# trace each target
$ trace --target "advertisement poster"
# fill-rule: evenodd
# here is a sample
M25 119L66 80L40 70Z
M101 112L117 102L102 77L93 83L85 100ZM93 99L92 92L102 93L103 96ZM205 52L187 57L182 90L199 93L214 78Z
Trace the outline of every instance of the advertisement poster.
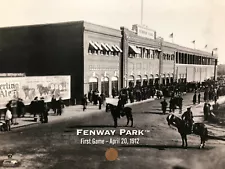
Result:
M46 103L47 102L51 101L53 95L57 98L61 97L63 100L68 99L70 99L71 90L70 89L70 76L38 76L36 77L8 77L0 78L0 107L4 108L6 104L11 100L19 98L23 99L24 103L26 104L30 104L32 100L36 97L40 98L43 97Z

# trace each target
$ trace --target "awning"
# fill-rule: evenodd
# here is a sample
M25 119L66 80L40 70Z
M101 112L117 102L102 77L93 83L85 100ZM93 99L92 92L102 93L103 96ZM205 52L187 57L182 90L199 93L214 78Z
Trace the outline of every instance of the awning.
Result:
M107 44L105 44L108 49L112 52L114 51L111 46L110 46Z
M105 44L101 43L101 45L106 51L110 51L109 50Z
M112 49L113 47L114 51L119 52L119 50L115 47L117 46L112 45Z
M120 52L122 52L122 49L117 45L115 45L116 47L119 51Z
M93 43L97 46L99 50L103 50L103 48L101 47L102 46L97 43L97 42Z
M135 46L131 45L128 46L137 54L140 54L141 53L140 50L138 50Z
M98 48L93 42L89 41L89 45L96 50L98 50Z

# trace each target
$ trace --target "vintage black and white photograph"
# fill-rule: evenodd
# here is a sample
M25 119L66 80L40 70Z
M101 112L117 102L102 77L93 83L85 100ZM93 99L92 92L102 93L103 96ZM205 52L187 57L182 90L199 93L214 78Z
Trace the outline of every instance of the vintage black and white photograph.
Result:
M0 168L37 169L174 169L225 169L225 164L225 37L225 1L221 0L56 0L0 0Z

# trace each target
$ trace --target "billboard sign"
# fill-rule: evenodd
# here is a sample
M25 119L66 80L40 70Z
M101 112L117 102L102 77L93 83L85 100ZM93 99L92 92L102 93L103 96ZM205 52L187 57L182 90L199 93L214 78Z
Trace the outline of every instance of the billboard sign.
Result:
M156 31L150 29L146 26L140 25L135 24L137 25L133 25L132 28L132 30L136 32L135 33L139 36L151 39L156 39Z
M69 76L37 76L33 77L9 77L1 78L0 81L0 108L3 108L10 100L19 98L23 99L23 100L25 104L30 104L31 101L36 97L43 97L47 103L48 102L51 101L53 94L57 97L62 97L63 100L72 98L71 97L71 77Z

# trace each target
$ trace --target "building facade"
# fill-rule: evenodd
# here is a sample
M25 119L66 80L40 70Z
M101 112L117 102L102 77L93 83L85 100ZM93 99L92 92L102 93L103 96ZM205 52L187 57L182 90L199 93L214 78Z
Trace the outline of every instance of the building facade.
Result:
M167 84L175 82L201 82L215 76L217 71L217 56L214 56L210 53L188 48L164 41L164 38L157 38L156 31L138 25L134 25L132 30L122 27L119 29L114 29L82 21L77 22L61 23L53 24L0 28L0 73L24 73L28 76L61 75L71 75L71 95L72 99L81 100L83 94L87 94L89 91L97 89L100 93L104 93L109 98L112 94L112 89L119 90L124 87L139 85L158 84Z
M118 92L119 86L119 78L120 72L119 74L120 68L119 63L122 55L121 44L121 31L117 30L85 22L84 23L84 40L83 44L84 54L84 93L88 93L90 90L94 90L98 89L99 93L105 93L106 97L112 96L112 89L115 88Z

